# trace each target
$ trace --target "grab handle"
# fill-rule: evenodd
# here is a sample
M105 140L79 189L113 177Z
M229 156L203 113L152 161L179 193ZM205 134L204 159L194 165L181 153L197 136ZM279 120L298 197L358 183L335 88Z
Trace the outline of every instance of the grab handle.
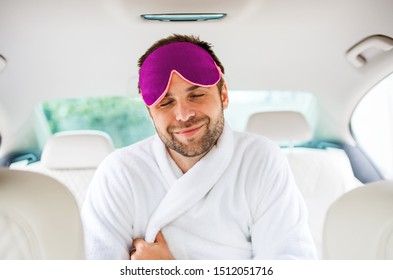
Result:
M382 35L374 35L369 37L368 37L358 43L348 50L346 56L349 62L356 67L360 67L364 65L368 61L363 54L367 49L376 48L382 51L387 52L393 48L393 39L389 37Z

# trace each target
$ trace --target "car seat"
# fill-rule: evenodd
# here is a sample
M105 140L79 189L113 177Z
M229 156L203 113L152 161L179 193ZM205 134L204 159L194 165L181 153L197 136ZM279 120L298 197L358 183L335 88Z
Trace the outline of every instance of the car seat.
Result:
M1 234L0 245L0 259L17 260L23 259L27 260L40 259L46 260L53 259L84 259L83 230L78 207L74 198L67 188L57 181L45 175L27 171L0 168L0 230Z

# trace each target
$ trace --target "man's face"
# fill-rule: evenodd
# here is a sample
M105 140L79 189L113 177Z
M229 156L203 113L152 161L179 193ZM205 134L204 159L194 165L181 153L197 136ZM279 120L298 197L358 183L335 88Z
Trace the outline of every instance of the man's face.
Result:
M149 111L158 134L161 139L168 149L170 153L175 152L186 157L193 157L203 155L209 151L216 142L223 130L224 124L224 120L223 109L226 109L228 105L228 97L226 85L224 85L221 95L217 86L207 87L198 87L184 80L178 75L175 72L172 76L166 96L156 105L150 108Z

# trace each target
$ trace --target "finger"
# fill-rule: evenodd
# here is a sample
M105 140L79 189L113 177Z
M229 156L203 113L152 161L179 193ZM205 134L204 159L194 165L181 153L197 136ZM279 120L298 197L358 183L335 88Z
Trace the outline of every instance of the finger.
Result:
M133 242L133 247L137 250L141 248L145 245L146 241L144 239L138 238L136 239L134 239Z
M130 260L138 260L139 258L139 256L137 252L136 251L131 254L130 255Z
M132 259L132 255L136 252L136 248L134 246L130 251L129 255L130 259Z
M163 244L166 244L166 241L161 231L160 230L157 234L155 241L155 242Z

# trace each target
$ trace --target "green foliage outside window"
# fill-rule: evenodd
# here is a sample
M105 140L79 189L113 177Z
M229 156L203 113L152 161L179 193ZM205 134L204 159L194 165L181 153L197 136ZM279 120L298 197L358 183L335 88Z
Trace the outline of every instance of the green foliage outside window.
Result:
M125 97L101 97L97 98L71 99L51 101L43 103L43 110L48 122L51 132L54 133L62 131L88 129L105 131L112 137L115 147L122 147L139 141L153 135L155 131L144 103L139 98Z

